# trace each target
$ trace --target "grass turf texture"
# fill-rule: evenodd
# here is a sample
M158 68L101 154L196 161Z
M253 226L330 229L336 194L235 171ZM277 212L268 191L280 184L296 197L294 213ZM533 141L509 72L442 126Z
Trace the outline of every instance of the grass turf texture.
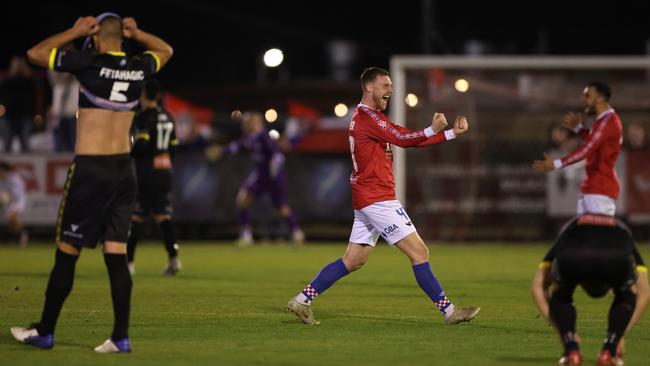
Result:
M162 245L143 245L138 248L134 281L130 336L134 352L127 355L99 355L91 349L109 337L112 327L112 311L107 273L99 250L85 250L78 263L73 291L65 304L59 321L53 350L43 351L15 342L8 331L10 326L24 326L39 319L45 287L54 256L53 246L0 247L0 365L306 365L409 365L424 364L447 365L554 365L562 351L554 333L537 315L529 293L529 284L537 264L546 250L545 246L450 245L430 247L432 267L452 301L459 305L481 305L482 311L473 323L447 327L431 302L418 287L406 257L395 249L380 243L363 269L343 279L314 302L313 307L320 326L305 326L284 310L288 299L302 289L322 266L343 254L345 244L325 245L310 243L298 251L284 245L263 245L236 251L232 245L186 244L180 249L184 270L176 278L161 278L160 273L167 260ZM592 300L577 290L578 330L583 340L582 349L587 364L593 364L605 334L607 311L611 298ZM642 365L650 358L650 317L646 314L626 339L626 365ZM650 261L650 250L642 247L642 255Z

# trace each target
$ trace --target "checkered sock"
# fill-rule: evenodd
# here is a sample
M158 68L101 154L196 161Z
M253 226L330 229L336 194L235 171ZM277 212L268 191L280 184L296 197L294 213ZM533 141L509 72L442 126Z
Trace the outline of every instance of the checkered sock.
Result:
M445 318L452 314L454 307L451 302L445 295L445 293L440 284L431 270L429 262L425 262L417 265L413 265L413 270L416 280L423 291L428 295Z
M313 299L333 285L336 281L348 274L349 272L342 259L337 259L337 260L325 266L321 270L305 289L295 297L297 301L304 304L310 304Z

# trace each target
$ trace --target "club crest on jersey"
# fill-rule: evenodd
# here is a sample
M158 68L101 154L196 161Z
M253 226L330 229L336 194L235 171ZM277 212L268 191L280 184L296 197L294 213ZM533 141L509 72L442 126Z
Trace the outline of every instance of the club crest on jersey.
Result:
M377 122L380 128L385 129L386 129L387 125L386 121L380 120Z

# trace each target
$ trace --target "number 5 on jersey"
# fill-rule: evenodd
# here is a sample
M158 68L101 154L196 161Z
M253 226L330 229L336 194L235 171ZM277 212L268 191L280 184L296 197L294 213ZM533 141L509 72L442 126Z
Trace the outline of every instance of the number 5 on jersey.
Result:
M112 101L121 102L126 102L127 100L127 96L120 92L124 92L127 91L129 87L129 83L127 82L116 81L113 84L110 97L109 99Z

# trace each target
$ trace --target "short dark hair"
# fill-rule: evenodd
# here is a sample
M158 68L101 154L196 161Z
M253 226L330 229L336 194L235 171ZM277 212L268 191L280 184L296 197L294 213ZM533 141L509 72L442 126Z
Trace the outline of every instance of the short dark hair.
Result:
M155 79L150 79L145 83L144 90L145 97L150 100L157 100L160 96L162 90L162 86L160 82Z
M592 81L587 84L587 87L593 87L596 91L599 94L604 97L606 101L609 101L611 97L611 89L609 85L603 82L599 81Z
M361 77L361 81L362 89L363 89L366 83L374 81L378 76L388 76L390 75L388 71L382 68L376 67L368 67L362 72Z
M121 19L113 16L108 16L102 20L99 24L100 28L97 35L104 39L114 39L121 40L122 36L123 28Z

